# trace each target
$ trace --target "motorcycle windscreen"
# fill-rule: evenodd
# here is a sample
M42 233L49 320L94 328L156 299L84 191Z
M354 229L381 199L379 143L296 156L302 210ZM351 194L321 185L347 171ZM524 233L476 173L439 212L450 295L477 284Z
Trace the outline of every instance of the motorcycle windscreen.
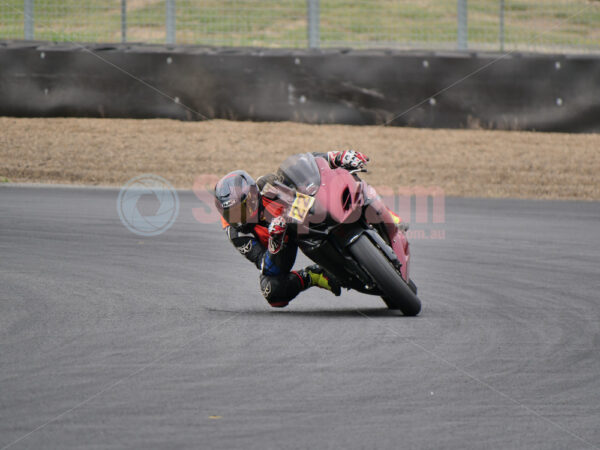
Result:
M280 166L278 172L283 178L285 184L296 189L298 192L312 196L316 194L321 184L321 178L319 169L314 156L310 153L304 153L291 156L284 161Z

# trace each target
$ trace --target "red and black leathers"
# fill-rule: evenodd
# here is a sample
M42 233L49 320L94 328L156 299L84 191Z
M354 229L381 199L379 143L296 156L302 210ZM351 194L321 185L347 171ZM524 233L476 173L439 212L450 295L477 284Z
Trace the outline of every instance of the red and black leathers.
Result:
M256 266L261 271L260 280L261 292L272 307L284 307L303 290L309 287L309 282L302 273L291 271L295 261L297 252L297 246L292 237L286 236L281 250L274 254L268 251L269 234L268 227L273 217L280 217L282 206L263 197L259 214L259 219L257 223L249 223L236 228L222 221L229 238L238 251Z

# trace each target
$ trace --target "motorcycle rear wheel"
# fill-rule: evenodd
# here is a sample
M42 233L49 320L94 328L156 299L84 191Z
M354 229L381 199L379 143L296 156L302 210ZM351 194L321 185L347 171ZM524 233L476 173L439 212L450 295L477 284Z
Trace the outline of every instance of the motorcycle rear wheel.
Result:
M385 294L382 298L390 310L399 310L406 316L417 316L421 310L421 303L419 299L413 292L389 260L383 253L366 235L361 235L349 248L351 253L359 264L369 273L381 291Z

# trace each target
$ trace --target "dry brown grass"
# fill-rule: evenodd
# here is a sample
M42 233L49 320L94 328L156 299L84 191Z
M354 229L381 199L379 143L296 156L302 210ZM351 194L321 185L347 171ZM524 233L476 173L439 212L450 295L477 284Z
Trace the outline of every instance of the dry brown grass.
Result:
M383 127L375 126L311 125L291 123L260 123L223 121L183 122L168 120L53 119L30 119L0 118L0 178L18 182L37 182L118 185L141 173L158 173L180 188L191 188L196 175L209 173L220 175L236 168L244 168L255 176L274 169L288 154L309 151L324 151L351 147L366 152L372 159L367 180L378 186L439 186L450 196L543 198L600 200L600 135L471 130L439 130Z

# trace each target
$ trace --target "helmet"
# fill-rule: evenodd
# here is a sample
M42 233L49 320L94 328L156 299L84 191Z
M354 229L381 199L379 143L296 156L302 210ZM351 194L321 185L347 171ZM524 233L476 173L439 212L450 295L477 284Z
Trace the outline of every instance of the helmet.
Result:
M242 170L236 170L226 175L218 181L215 187L215 204L218 210L226 221L233 226L240 226L246 223L258 222L259 196L259 190L255 181L248 173Z

